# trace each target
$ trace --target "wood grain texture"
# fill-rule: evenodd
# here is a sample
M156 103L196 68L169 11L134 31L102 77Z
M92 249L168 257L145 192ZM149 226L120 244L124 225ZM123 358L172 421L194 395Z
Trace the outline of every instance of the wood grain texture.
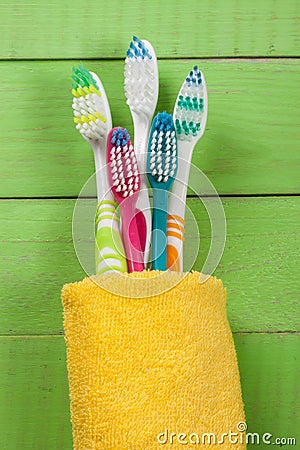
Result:
M299 56L299 2L295 0L278 1L268 0L251 0L204 0L200 3L194 0L167 0L163 2L157 0L147 1L142 3L138 0L128 2L116 0L99 4L96 0L85 2L74 0L70 2L35 0L25 4L16 0L3 2L0 7L2 37L0 45L0 57L4 59L50 58L122 58L128 47L132 34L151 40L159 57L169 57L246 56Z
M298 374L300 365L300 334L248 334L240 335L234 335L239 365L248 431L259 433L261 437L265 433L272 433L271 443L275 442L275 438L283 438L294 437L297 445L291 446L286 445L286 448L298 448L300 440L300 431L299 427L300 419ZM251 450L259 448L265 449L276 446L261 443L258 445L249 445L246 449Z
M31 450L35 449L50 450L71 450L72 446L65 351L64 337L0 337L0 359L1 363L0 378L0 409L1 413L0 430L0 448L4 450ZM298 378L295 368L299 369L300 357L300 334L289 335L283 334L234 334L241 377L243 395L249 432L270 433L275 437L295 437L299 443L300 437L298 424L300 420ZM249 445L248 450L259 447ZM262 444L259 448L268 448ZM192 430L199 433L203 430Z
M298 60L245 61L207 60L200 63L206 77L209 95L209 114L206 132L196 147L192 161L209 177L220 194L300 193L300 155L298 150L300 91L298 87L300 79L300 66ZM92 151L76 130L72 120L70 84L71 67L79 61L58 61L54 62L0 62L2 77L9 82L0 87L0 109L2 116L0 127L0 142L3 149L0 153L0 197L26 197L77 196L83 185L94 170ZM125 126L132 132L131 116L125 101L123 89L123 61L88 61L86 67L100 74L110 100L114 124ZM177 93L185 76L197 61L181 61L160 61L160 95L158 109L172 112Z
M300 75L299 54L300 27L299 22L300 4L298 0L210 0L122 1L98 2L94 0L69 2L37 0L23 3L17 0L0 3L0 68L3 81L0 88L0 198L12 198L0 201L0 450L72 450L67 376L62 325L61 287L65 283L82 279L86 275L76 257L72 240L72 214L76 197L94 170L92 151L76 131L72 121L70 83L71 67L83 60L87 68L99 74L107 91L115 125L125 126L132 132L132 123L123 92L123 59L133 33L152 42L159 58L160 92L158 110L172 111L177 92L186 74L197 63L205 74L209 93L209 114L206 133L196 148L193 161L211 180L220 194L255 196L251 198L223 198L228 230L225 251L215 274L222 278L228 292L228 314L236 345L249 432L272 433L274 437L295 437L300 443L299 374L300 343L299 238L300 167L299 142ZM201 269L210 245L210 226L207 214L199 199L189 198L185 256L190 268ZM254 197L261 194L297 194L297 197ZM39 198L58 197L62 200L13 200L16 198ZM194 262L193 253L199 242L195 230L200 232L200 250ZM201 188L201 177L190 180L193 187ZM92 241L84 235L80 243L92 245ZM249 445L248 450L255 450L258 445ZM262 444L258 448L271 448Z
M300 331L300 313L298 276L299 260L299 215L300 197L286 198L222 198L227 220L227 242L223 256L215 275L220 276L228 290L228 313L232 331ZM71 200L15 201L3 199L0 203L0 252L1 258L0 287L1 305L0 334L5 335L57 334L62 332L62 311L60 293L63 284L81 280L85 274L77 259L73 245L71 230L71 219L75 202ZM187 212L186 250L187 258L194 269L201 270L210 245L210 222L201 201L197 199L189 199L188 206L192 213ZM188 256L197 248L198 242L196 238L193 217L195 218L200 234L200 252L195 262ZM91 247L90 259L93 265L93 243L84 228L80 240ZM88 227L92 225L93 217L83 213ZM86 200L87 211L91 211L95 201Z
M63 337L38 337L4 338L0 339L0 359L1 363L0 380L0 448L4 450L24 449L29 450L65 450L72 449L72 442L70 418L68 384L65 357L65 347Z
M228 290L228 312L231 326L234 331L300 331L300 288L297 274L300 264L300 235L299 231L300 209L300 198L281 198L258 198L222 199L224 206L227 224L227 238L224 254L214 274L221 278ZM209 221L199 201L193 200L188 203L198 224L201 239L199 252L194 267L198 269L202 268L211 243ZM193 239L189 240L189 229L186 235L187 255L194 246ZM190 220L188 226L192 226Z

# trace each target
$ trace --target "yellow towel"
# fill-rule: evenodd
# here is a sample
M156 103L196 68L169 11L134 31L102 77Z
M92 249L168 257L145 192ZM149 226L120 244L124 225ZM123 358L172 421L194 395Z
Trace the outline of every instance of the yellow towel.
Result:
M114 449L120 450L180 449L185 448L235 450L245 449L243 427L245 422L238 369L234 345L226 314L226 292L221 281L212 276L201 285L198 272L183 274L167 271L163 276L157 272L143 272L123 275L106 274L99 279L102 287L97 284L97 277L87 278L78 283L65 285L62 293L67 360L69 378L74 450Z

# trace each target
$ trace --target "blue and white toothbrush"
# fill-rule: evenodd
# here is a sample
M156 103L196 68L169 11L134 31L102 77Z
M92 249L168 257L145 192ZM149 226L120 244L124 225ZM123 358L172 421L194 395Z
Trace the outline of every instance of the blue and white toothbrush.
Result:
M147 174L149 182L153 190L153 213L152 236L152 269L164 271L167 267L167 225L168 203L168 195L175 178L177 170L177 143L175 130L172 116L165 112L157 114L153 121L150 133L148 148L147 163Z
M196 65L189 73L182 85L175 104L173 115L178 143L178 170L176 178L171 191L169 205L168 228L168 261L167 265L169 269L181 272L183 271L183 247L184 221L188 181L192 156L195 145L203 135L206 124L208 108L208 99L205 78Z
M147 147L150 127L158 99L158 72L157 59L153 48L149 42L145 40L141 40L134 36L127 52L125 62L124 79L125 94L131 113L134 126L134 146L138 161L139 169L141 180L141 187L137 204L138 213L136 218L141 230L147 229L145 238L140 235L141 241L145 240L143 249L144 253L144 263L146 268L148 263L151 240L151 222L152 222L149 198L146 179L146 165Z

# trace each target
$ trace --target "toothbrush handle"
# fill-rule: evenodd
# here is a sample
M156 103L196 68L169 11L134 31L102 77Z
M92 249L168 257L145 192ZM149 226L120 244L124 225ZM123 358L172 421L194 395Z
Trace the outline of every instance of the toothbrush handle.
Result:
M178 167L177 174L171 189L168 213L169 211L168 230L168 259L168 269L179 272L183 272L183 238L185 221L184 221L186 205L186 200L188 184L192 154L195 143L187 141L178 141L178 155L186 155L186 158L178 157Z
M135 272L140 272L144 270L143 255L141 251L139 235L135 215L134 208L129 208L122 204L122 236L126 254L128 269L128 273Z
M143 226L143 230L139 228L140 240L144 242L143 257L145 269L147 267L149 256L151 240L151 223L152 223L150 202L149 199L148 190L145 179L145 176L141 174L141 186L136 206L139 211L140 216L138 220L139 224Z
M151 121L146 119L141 120L141 118L133 114L134 128L134 146L137 157L141 183L140 190L136 206L140 211L139 225L143 223L145 224L143 230L139 228L140 240L146 242L143 251L143 257L145 268L147 268L149 257L151 242L151 231L152 223L151 210L149 198L149 194L147 184L147 172L146 165L148 145L149 130Z
M183 269L182 264L182 258L184 235L184 228L185 222L183 218L178 215L172 215L168 214L167 231L167 237L168 241L167 250L167 268L173 271L182 272Z
M92 142L91 145L93 149L96 173L95 171L97 194L97 198L99 203L105 200L110 202L115 200L110 189L110 185L109 185L106 167L106 154L105 150L106 146L106 142L98 141L100 142Z
M145 216L142 211L140 211L137 207L135 211L136 217L136 223L138 228L141 250L143 254L145 252L147 233L147 225ZM146 267L145 261L144 259L145 269Z
M124 249L119 230L119 220L116 214L116 202L107 200L108 201L101 201L97 206L95 226L96 226L96 250L95 254L96 262L96 273L99 274L116 271L121 272L127 272L127 264Z
M167 223L168 197L168 191L161 189L153 189L153 222L152 229L153 227L152 238L152 269L164 271L167 267Z

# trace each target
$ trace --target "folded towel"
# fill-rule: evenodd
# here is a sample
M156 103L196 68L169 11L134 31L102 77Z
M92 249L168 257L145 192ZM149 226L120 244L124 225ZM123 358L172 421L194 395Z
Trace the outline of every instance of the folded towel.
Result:
M123 274L109 274L85 279L81 282L65 285L62 292L64 311L64 323L71 405L74 450L100 449L129 450L176 449L189 448L235 450L245 449L244 438L241 425L245 422L238 369L234 345L226 314L226 291L221 281L214 277L201 284L199 272L184 274L169 272L146 271L141 273Z

